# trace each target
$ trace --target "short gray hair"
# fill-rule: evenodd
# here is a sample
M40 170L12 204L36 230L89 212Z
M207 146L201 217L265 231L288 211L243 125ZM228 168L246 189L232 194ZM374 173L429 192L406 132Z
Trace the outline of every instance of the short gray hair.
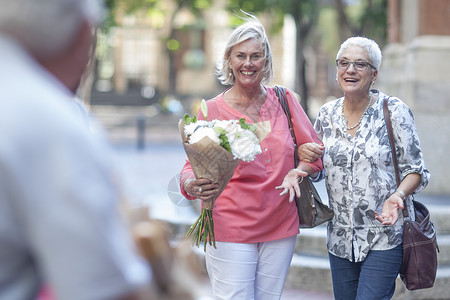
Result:
M262 84L268 84L273 78L273 66L271 49L264 27L256 17L250 14L246 13L244 14L248 17L240 17L247 21L233 30L227 41L222 59L217 63L217 75L222 84L227 85L233 85L235 82L235 77L230 71L229 65L231 53L234 46L248 40L253 39L259 42L261 46L261 51L263 52L265 63L262 71L263 75L261 81Z
M32 52L39 55L51 55L60 51L69 45L84 19L92 24L98 24L101 20L103 11L102 0L0 0L0 34L6 34L12 37Z
M342 43L338 52L335 59L339 59L343 51L350 46L355 46L360 47L366 50L369 58L369 61L378 71L381 65L382 55L380 48L377 43L371 39L364 37L356 36L358 37L351 37Z

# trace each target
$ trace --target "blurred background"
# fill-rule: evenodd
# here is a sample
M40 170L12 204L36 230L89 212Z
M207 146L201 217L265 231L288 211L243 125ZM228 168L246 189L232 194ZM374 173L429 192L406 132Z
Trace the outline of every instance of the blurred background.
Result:
M103 24L98 32L95 59L91 62L78 95L105 129L116 150L128 197L138 205L148 205L153 218L165 220L181 238L197 215L196 203L189 202L180 196L177 186L177 176L184 163L185 156L178 130L178 121L185 113L196 114L201 99L208 99L225 90L215 75L215 65L223 50L228 35L239 22L235 14L241 10L255 14L265 26L272 47L275 75L272 84L284 85L297 93L303 107L313 122L319 108L326 102L342 95L335 81L336 73L335 60L340 44L349 36L366 36L376 41L382 50L383 61L375 87L385 93L399 97L413 110L426 163L432 175L429 185L417 198L430 208L433 220L439 232L438 239L440 247L438 279L434 288L416 292L407 292L399 282L395 299L450 299L448 288L450 277L450 206L449 161L446 157L450 142L450 0L187 0L107 0L108 11ZM310 230L302 230L286 287L321 292L324 299L331 299L331 283L325 245L325 229L321 227ZM323 199L327 199L324 187L318 186ZM311 293L307 299L316 299Z

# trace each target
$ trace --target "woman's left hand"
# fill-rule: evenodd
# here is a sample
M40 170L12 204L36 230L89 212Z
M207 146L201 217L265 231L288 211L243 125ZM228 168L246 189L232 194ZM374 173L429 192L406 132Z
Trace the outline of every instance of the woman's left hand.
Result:
M307 143L301 144L298 148L298 154L301 161L303 161L311 163L322 157L325 148L323 145L313 142L309 142L311 143Z
M276 189L283 189L283 190L280 194L280 196L287 194L289 191L289 202L293 201L296 194L299 198L301 194L299 184L303 179L303 177L309 176L307 172L296 169L293 169L289 171L285 177L281 186L277 186Z
M378 215L377 211L376 213L375 211L375 218L384 225L393 225L397 222L399 213L399 208L402 209L404 208L403 199L394 193L385 201L381 215Z

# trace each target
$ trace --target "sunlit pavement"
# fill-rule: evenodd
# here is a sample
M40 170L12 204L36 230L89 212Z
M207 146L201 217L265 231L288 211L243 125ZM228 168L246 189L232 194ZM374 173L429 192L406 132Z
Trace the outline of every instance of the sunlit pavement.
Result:
M163 141L159 140L148 141L143 149L139 150L135 143L119 144L115 145L119 167L123 176L124 190L127 197L131 202L137 205L149 205L150 213L153 218L166 220L172 223L191 224L198 217L198 213L191 202L180 196L174 177L178 174L184 165L185 155L182 145L178 141L175 133L172 138L164 137ZM325 300L334 299L330 293L286 288L282 296L282 300L298 299L319 300ZM420 194L416 198L431 207L436 206L441 210L449 210L448 198L444 197L430 196ZM327 199L323 183L316 186L323 199Z

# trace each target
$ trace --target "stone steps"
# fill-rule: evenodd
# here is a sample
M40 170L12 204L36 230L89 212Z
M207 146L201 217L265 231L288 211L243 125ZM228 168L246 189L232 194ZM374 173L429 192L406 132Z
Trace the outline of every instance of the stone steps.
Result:
M326 246L326 228L321 226L320 227L311 229L302 229L297 239L295 253L306 255L319 255L323 257L328 258L328 254ZM438 254L438 265L446 265L450 266L450 234L439 234L438 232L437 236L438 246L440 250Z
M332 285L330 269L328 259L324 257L309 255L305 255L296 253L292 260L291 267L287 276L285 286L285 288L318 291L327 292L332 293ZM450 289L448 288L450 283L450 265L440 266L438 270L434 287L432 288L415 291L408 291L399 277L397 279L396 286L396 290L392 299L395 300L446 300L450 299Z
M309 229L301 229L297 240L295 252L286 282L286 287L299 289L332 292L331 276L326 245L326 226L322 225L315 228ZM408 291L399 278L397 279L396 290L393 299L398 300L410 300L421 299L425 300L446 299L450 299L450 260L450 205L437 205L427 204L428 208L437 231L437 238L440 251L438 254L438 269L436 281L433 288L416 291Z
M427 205L428 208L430 212L431 218L431 220L434 225L437 232L437 236L446 235L450 235L450 200L448 206L438 205Z
M332 293L332 285L330 269L326 247L326 233L324 225L317 228L301 230L301 234L298 237L296 248L288 275L286 279L285 287L289 289L296 289ZM438 300L450 299L450 290L448 287L450 283L450 265L449 261L450 251L450 235L446 235L439 238L439 246L441 251L438 255L439 265L435 286L433 288L417 291L407 291L399 277L397 280L396 291L393 298L395 300ZM178 239L182 239L190 226L189 224L179 224L169 223ZM200 258L201 256L203 263L204 255L202 248L193 247Z

